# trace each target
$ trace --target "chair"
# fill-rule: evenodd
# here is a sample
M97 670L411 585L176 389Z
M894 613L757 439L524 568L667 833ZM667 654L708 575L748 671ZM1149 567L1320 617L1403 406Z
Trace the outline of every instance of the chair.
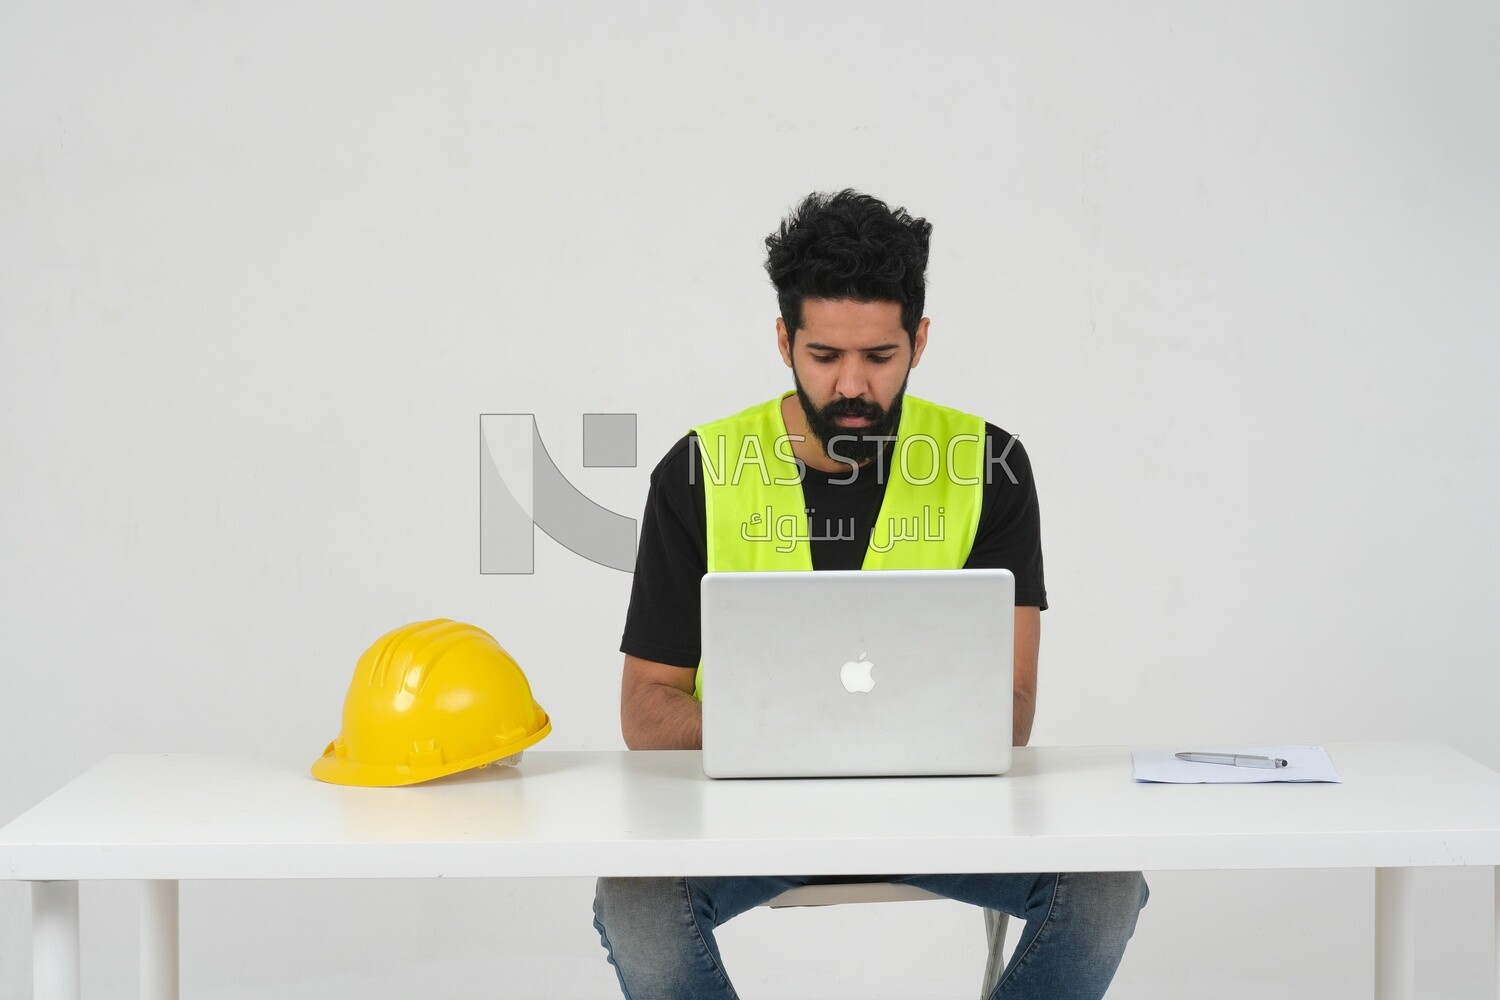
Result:
M815 883L787 890L764 905L776 909L790 907L835 905L849 903L931 900L946 898L917 887L897 883L873 881L857 882ZM998 911L984 909L989 952L980 992L980 1000L989 1000L1006 965L1005 948L1008 915Z

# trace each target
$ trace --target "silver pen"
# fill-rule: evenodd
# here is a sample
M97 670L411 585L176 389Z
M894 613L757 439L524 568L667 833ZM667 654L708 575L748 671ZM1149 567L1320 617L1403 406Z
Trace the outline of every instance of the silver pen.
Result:
M1285 759L1274 757L1242 754L1199 752L1182 752L1174 754L1177 758L1186 761L1246 767L1269 768L1281 768L1289 765Z

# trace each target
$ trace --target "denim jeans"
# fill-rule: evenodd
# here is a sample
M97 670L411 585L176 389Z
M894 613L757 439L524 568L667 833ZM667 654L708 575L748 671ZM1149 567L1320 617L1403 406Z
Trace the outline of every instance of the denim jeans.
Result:
M1025 928L990 1000L1095 1000L1105 995L1149 893L1140 872L1092 873L944 875L892 876L886 880L914 885L946 897L1007 913L1025 920ZM595 926L615 968L626 1000L735 1000L737 996L722 963L714 935L715 927L791 888L826 879L798 877L695 877L687 878L600 878L596 891Z

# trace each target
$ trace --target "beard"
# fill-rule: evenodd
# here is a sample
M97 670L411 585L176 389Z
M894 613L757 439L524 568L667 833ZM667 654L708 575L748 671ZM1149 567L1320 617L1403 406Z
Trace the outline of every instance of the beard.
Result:
M895 436L899 423L902 402L906 388L905 377L888 410L877 403L853 399L838 399L819 410L803 388L794 366L793 375L797 395L810 430L831 458L862 465L874 459L884 445ZM837 424L838 418L865 418L870 422L864 427L845 427Z

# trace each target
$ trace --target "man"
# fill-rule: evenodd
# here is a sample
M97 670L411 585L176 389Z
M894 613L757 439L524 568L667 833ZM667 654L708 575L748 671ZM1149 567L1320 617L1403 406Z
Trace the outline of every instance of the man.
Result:
M699 582L710 569L1010 568L1016 579L1013 742L1027 743L1034 714L1041 609L1046 607L1036 494L1025 449L1005 432L975 417L905 395L907 379L928 345L929 320L923 316L930 224L871 197L847 190L834 195L810 194L767 240L767 269L779 297L778 348L793 377L794 392L698 429L677 443L653 471L623 642L622 730L631 749L700 749ZM992 995L995 1000L1096 998L1105 994L1148 893L1139 872L891 876L937 893L1024 918L1026 928ZM792 877L600 879L596 899L596 923L627 1000L726 1000L735 996L714 939L714 927L810 878ZM793 546L758 544L737 529L765 502L793 511L806 528ZM930 467L914 475L901 467L901 441L918 433L942 441L985 439L985 447L935 449L953 465L927 484ZM945 541L910 537L894 545L884 525L924 507L942 506L949 526ZM747 446L785 472L774 487L753 471L750 482L720 474Z

